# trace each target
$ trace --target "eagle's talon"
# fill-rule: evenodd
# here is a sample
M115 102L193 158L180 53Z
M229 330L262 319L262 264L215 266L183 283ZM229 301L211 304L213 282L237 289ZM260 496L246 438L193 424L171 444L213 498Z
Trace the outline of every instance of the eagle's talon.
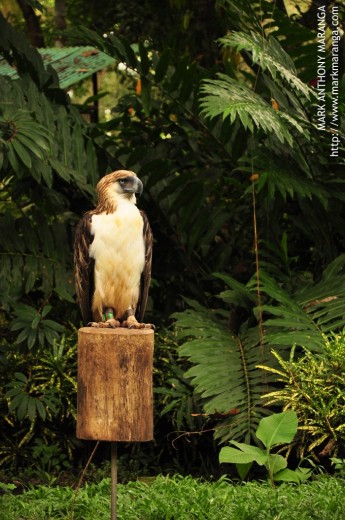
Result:
M127 320L123 322L122 323L122 327L124 327L130 329L150 329L155 330L155 326L152 324L140 323L135 320Z
M87 328L88 327L98 328L100 325L100 323L96 322L88 322L87 324Z
M117 328L121 326L120 322L118 320L114 319L110 319L103 322L90 322L86 325L89 327L98 328Z
M117 328L121 326L121 322L113 318L110 319L106 320L106 322L105 322L109 328Z
M151 324L145 324L145 328L153 330L155 330L155 325Z

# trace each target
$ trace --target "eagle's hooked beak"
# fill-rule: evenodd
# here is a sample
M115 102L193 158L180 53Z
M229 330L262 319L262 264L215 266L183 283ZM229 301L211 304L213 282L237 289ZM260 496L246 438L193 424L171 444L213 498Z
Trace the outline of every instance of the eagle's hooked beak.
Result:
M135 177L133 177L133 181L128 185L124 186L123 187L124 192L129 193L134 193L139 195L140 197L143 191L143 184L139 178Z

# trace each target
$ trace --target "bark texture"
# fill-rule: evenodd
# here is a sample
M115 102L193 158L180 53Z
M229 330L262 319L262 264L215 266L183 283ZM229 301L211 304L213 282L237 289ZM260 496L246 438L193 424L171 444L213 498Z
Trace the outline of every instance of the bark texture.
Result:
M77 413L77 437L81 439L111 441L150 441L153 437L153 409L152 386L154 331L146 329L108 329L85 327L78 330L78 390Z

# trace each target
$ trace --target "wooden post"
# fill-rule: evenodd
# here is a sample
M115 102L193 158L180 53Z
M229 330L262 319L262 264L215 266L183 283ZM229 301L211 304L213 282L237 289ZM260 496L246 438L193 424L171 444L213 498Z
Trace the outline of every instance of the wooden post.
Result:
M116 520L117 514L117 442L111 442L111 520Z
M150 329L132 329L120 328L116 329L83 327L78 332L78 376L77 421L77 439L111 441L111 474L112 478L111 495L111 520L116 520L117 454L117 441L149 441L153 439L153 402L152 383L153 361L154 331Z
M128 329L122 328L114 329L85 327L78 330L78 389L77 412L77 436L80 439L112 441L149 441L153 439L153 418L152 377L154 332L150 329Z

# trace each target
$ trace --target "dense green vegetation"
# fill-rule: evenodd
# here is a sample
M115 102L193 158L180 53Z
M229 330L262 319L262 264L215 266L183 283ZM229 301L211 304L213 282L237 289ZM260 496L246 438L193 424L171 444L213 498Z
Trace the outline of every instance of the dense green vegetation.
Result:
M343 518L342 504L345 498L345 484L343 479L324 478L296 487L285 484L273 490L268 484L257 483L233 484L225 479L212 483L201 482L189 477L158 477L151 481L140 481L118 486L118 519L133 520L189 520L193 518L200 520L249 520L255 517L259 520L288 519L297 520L318 519L323 520ZM41 487L26 491L22 496L7 495L1 498L1 518L12 520L46 520L56 519L65 520L72 519L71 512L74 492L71 488L61 487ZM110 497L110 480L106 479L99 483L86 486L81 490L77 498L74 509L75 520L109 519Z
M68 30L63 33L64 43L93 45L115 58L125 70L127 89L105 122L89 124L59 85L55 71L45 65L23 35L23 24L10 24L0 12L0 53L18 69L19 80L0 77L0 185L0 302L1 332L0 355L0 464L14 473L34 463L39 472L76 467L87 455L75 437L76 368L76 332L81 320L74 298L72 255L74 228L80 216L94 204L94 187L100 176L120 167L135 170L146 187L140 205L147 213L155 235L153 273L147 320L157 324L155 371L156 445L124 448L152 473L162 470L216 474L218 443L238 442L257 443L255 435L260 419L284 407L296 410L301 433L287 452L298 458L308 455L318 462L331 455L343 456L344 423L343 388L339 383L344 372L345 280L344 147L340 144L338 157L330 157L331 131L317 128L316 55L316 16L313 24L305 14L290 16L283 2L232 0L214 2L170 1L170 9L156 8L156 2L137 3L133 0L102 10L92 2L85 11L83 2L67 2ZM321 362L329 378L328 385L320 384L305 406L296 389L296 371L305 370L304 388L310 376L324 377L316 371ZM47 41L53 40L52 19L47 14L42 25ZM339 113L345 111L344 89L339 88ZM327 114L331 112L331 84L327 85ZM152 14L147 25L141 23L142 12ZM344 138L344 119L339 120L338 133ZM207 33L200 48L199 41L207 20Z

